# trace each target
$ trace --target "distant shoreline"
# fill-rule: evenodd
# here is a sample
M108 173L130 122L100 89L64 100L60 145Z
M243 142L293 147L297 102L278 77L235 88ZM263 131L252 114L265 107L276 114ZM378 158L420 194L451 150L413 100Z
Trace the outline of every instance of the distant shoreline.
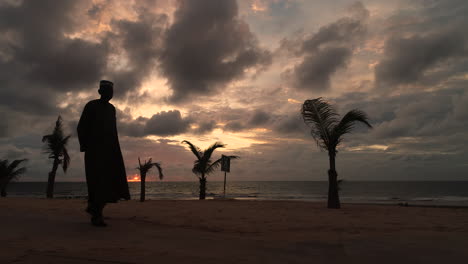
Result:
M404 182L360 181L345 181L340 192L341 201L346 204L388 204L392 205L405 204L412 206L426 206L439 207L443 206L458 207L468 207L468 182L438 181L412 182L408 181ZM227 197L242 200L300 201L315 202L326 202L327 198L328 182L322 181L228 181L226 191ZM147 182L146 191L146 198L150 200L198 200L199 185L197 181L185 182L173 182L161 181L159 182ZM7 191L9 197L36 197L41 198L45 196L46 182L19 182L10 184ZM56 182L55 187L55 197L87 199L87 187L85 182ZM207 187L207 199L218 199L223 197L223 182L217 181L209 181ZM140 192L140 182L135 182L129 183L131 197L138 200Z
M209 197L205 200L200 200L196 198L182 199L148 199L145 201L156 202L160 202L193 201L198 201L202 202L211 201L233 202L231 201L242 202L275 202L279 203L283 202L300 203L308 203L313 204L326 206L326 200L321 201L303 200L290 200L268 199L253 199L243 198L227 197L226 199ZM380 206L403 207L431 208L441 208L464 209L468 209L468 204L462 205L433 204L411 203L404 202L404 203L367 202L350 202L342 201L341 203L343 207L349 206ZM87 197L56 197L51 200L63 200L68 201L72 200L85 201ZM45 197L38 197L16 196L12 196L8 199L30 199L49 200ZM137 201L140 199L138 197L134 197L129 201ZM126 202L124 199L119 202Z
M468 182L468 180L394 180L396 181L388 180L347 180L345 179L343 183L352 182L363 182L378 183L399 182L403 182L401 183L408 182ZM287 182L323 182L327 183L327 180L297 180L287 181L281 180L283 181L277 180L240 180L242 181L228 179L229 182ZM175 182L175 183L179 182L183 183L187 182L199 182L195 179L190 181L172 181L168 180L160 181L148 180L145 182ZM26 183L47 183L47 181L24 181L18 180L20 181L14 181L9 184ZM54 183L86 183L86 181L57 181ZM211 180L209 177L208 180L210 182L223 182L223 180ZM128 182L131 183L140 183L138 182Z

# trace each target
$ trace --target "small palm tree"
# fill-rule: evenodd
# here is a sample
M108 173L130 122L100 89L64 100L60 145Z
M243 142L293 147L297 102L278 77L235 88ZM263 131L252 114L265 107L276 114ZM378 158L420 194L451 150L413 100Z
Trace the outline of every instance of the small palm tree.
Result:
M143 202L145 201L145 186L146 176L149 171L153 166L157 168L159 173L159 179L162 180L164 176L163 177L162 168L160 164L161 163L153 163L151 158L147 161L145 160L143 164L141 162L139 157L138 159L139 163L139 167L135 168L139 170L140 174L141 189L140 196L140 201Z
M17 168L20 164L26 161L26 159L22 159L20 160L15 160L9 164L7 160L0 160L0 192L1 197L6 197L7 193L6 194L6 190L8 183L16 179L22 174L26 173L26 168L24 167Z
M58 116L53 133L48 135L43 136L42 141L45 145L45 153L49 154L48 158L53 160L53 166L51 171L48 176L48 182L46 194L47 198L53 198L55 178L58 167L61 164L64 172L66 173L68 167L70 162L70 157L67 150L66 146L71 135L65 136L64 135L62 124L62 120L61 116Z
M194 145L190 142L186 140L181 142L187 144L194 155L196 156L197 160L195 160L194 165L192 171L199 179L200 184L199 199L204 200L206 196L206 176L211 173L220 166L221 162L221 158L213 162L212 163L211 157L215 149L225 147L224 143L216 142L209 147L203 151L198 147ZM239 158L236 156L228 156L233 159Z
M342 141L344 135L351 132L357 122L360 122L371 128L373 127L369 124L367 114L357 109L352 110L345 114L341 120L337 120L339 116L332 106L321 98L317 98L312 100L306 100L303 105L302 110L302 116L305 123L311 126L311 134L321 149L328 151L330 168L328 171L329 186L328 197L328 208L340 208L340 202L338 192L339 186L335 164L335 160L337 152L337 147Z

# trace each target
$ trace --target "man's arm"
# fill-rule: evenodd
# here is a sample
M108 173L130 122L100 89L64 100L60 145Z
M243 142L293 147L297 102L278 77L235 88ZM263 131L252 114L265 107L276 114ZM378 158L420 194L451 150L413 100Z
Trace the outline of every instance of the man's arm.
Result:
M89 132L91 125L91 119L92 115L89 103L84 107L84 108L77 127L77 131L80 147L80 151L84 153L87 149L88 144L89 140Z

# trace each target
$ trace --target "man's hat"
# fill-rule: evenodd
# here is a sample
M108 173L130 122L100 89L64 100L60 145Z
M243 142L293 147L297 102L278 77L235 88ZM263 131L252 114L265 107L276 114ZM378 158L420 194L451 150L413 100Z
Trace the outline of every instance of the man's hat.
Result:
M106 80L101 80L100 83L100 87L104 87L108 86L113 87L113 82Z

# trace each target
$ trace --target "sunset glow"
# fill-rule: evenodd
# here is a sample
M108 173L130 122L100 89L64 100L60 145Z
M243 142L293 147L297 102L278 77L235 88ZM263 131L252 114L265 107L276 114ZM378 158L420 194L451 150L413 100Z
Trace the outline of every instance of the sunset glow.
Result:
M394 179L396 175L408 181L408 166L415 175L433 180L449 176L456 180L466 180L467 147L462 144L468 136L467 128L468 82L466 20L466 1L383 1L226 0L218 1L166 0L160 1L125 1L121 0L59 1L53 5L40 5L31 0L0 3L0 68L2 73L0 95L3 100L0 109L0 150L6 159L26 158L33 161L23 179L34 182L49 169L43 159L42 150L37 141L60 113L70 134L70 180L85 181L85 175L78 157L82 157L74 131L86 102L99 98L97 90L100 79L114 81L114 95L111 102L115 106L118 135L129 182L141 181L134 169L138 164L138 157L150 157L162 163L167 180L196 180L192 172L194 155L181 141L187 140L204 149L218 140L227 146L214 151L213 159L226 155L238 155L239 180L323 180L326 162L301 115L301 107L305 100L321 97L332 104L340 115L354 108L367 112L373 130L356 127L356 133L346 135L338 149L341 169L346 172L345 178L364 180ZM427 168L426 160L440 165L440 171ZM363 171L361 165L375 166ZM48 14L46 20L35 14ZM378 169L382 174L370 173Z
M140 182L140 176L135 174L136 175L134 175L127 179L128 182Z

